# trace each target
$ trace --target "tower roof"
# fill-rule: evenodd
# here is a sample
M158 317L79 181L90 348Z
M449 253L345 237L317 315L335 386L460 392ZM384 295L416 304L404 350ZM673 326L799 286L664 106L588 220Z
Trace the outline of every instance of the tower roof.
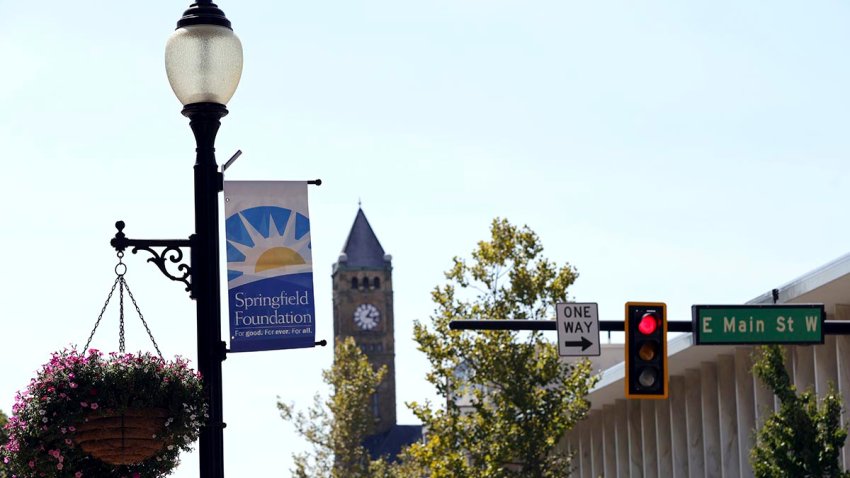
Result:
M342 252L346 255L345 267L352 268L382 269L386 267L384 251L361 208L359 208L350 232Z

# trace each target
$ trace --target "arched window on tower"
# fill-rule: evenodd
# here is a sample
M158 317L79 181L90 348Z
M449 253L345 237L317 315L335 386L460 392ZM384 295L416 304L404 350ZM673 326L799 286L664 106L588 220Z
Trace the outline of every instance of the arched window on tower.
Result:
M380 417L379 402L379 396L377 392L376 392L372 395L371 400L372 412L376 420Z
M380 287L380 279L377 277L376 276L373 280L373 288L375 289L379 289Z
M353 289L357 289L358 287L358 279L355 277L351 279L351 288Z

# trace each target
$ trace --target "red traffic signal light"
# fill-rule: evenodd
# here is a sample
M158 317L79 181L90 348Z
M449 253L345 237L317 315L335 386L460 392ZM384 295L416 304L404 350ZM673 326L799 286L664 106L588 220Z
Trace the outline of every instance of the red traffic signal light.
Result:
M644 335L652 335L657 329L659 321L655 315L651 313L645 313L641 318L638 323L638 331Z
M627 302L625 308L624 330L626 334L625 353L626 374L625 379L625 393L627 398L650 399L664 399L668 398L667 341L666 303Z

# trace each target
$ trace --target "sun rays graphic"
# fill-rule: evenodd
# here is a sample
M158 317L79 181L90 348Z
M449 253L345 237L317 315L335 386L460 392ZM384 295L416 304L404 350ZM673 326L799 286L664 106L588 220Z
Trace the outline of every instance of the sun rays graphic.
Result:
M232 215L226 219L227 241L228 277L230 288L266 278L308 272L312 271L311 244L309 230L309 220L306 216L285 208L268 206L261 206L243 210Z

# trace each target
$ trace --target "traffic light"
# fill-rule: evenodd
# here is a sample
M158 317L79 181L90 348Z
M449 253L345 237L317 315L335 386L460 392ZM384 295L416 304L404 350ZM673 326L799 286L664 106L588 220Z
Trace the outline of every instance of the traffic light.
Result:
M626 366L625 379L625 394L628 399L664 399L668 398L667 334L666 303L626 302L625 307L625 362Z

